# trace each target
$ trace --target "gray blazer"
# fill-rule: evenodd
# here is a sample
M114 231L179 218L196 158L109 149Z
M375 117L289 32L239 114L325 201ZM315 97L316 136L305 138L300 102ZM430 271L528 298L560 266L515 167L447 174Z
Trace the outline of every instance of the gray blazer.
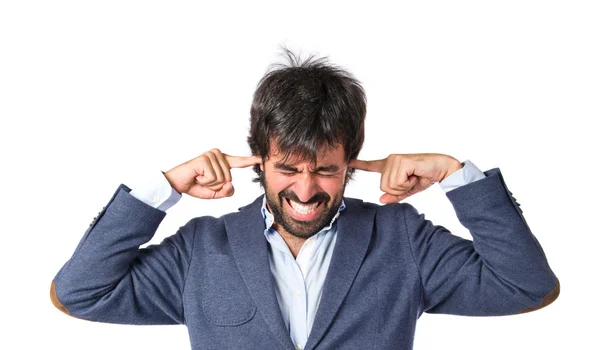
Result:
M434 225L409 204L403 203L382 206L344 197L347 207L339 217L338 236L319 307L305 349L411 349L417 320L423 312L462 315L508 315L540 308L553 301L559 293L559 282L551 270L541 247L527 225L519 206L506 186L499 169L495 168L485 172L487 177L446 193L460 221L472 234L473 241L454 236L442 226ZM192 349L294 349L277 302L268 260L268 244L263 234L264 222L260 212L262 196L239 211L218 218L204 217L194 218L160 244L138 249L151 239L166 214L143 203L129 194L130 189L121 184L108 204L93 221L71 257L54 278L51 288L51 298L55 306L72 316L93 321L129 324L184 324L188 327Z

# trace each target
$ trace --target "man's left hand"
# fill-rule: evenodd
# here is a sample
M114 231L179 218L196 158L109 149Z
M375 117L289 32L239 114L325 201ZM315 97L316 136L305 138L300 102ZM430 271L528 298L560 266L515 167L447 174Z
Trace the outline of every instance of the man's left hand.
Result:
M381 173L380 189L385 192L380 198L380 202L388 204L399 202L404 199L428 188L433 184L441 181L456 171L462 168L462 164L456 159L445 154L426 153L422 154L392 154L384 159L370 161L356 160L350 160L349 167L361 170Z

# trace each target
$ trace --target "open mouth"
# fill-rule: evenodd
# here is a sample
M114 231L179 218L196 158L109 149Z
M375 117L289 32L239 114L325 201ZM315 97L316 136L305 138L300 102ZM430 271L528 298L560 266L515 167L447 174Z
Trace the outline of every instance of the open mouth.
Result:
M293 210L297 213L302 215L306 215L310 214L316 210L322 203L322 201L320 201L308 204L302 204L289 199L290 198L285 198L285 199Z

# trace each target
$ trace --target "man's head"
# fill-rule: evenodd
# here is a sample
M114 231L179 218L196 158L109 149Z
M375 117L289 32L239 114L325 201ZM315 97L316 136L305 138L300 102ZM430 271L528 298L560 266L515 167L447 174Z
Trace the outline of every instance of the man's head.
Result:
M291 234L301 237L310 237L328 224L335 214L341 201L345 186L353 171L347 167L350 160L357 158L364 140L364 123L366 112L366 99L364 91L359 82L348 72L328 62L326 58L316 59L312 56L302 61L289 51L285 50L290 65L277 65L261 79L255 92L251 110L251 123L248 141L253 155L261 156L263 164L254 167L266 194L268 205L277 222Z

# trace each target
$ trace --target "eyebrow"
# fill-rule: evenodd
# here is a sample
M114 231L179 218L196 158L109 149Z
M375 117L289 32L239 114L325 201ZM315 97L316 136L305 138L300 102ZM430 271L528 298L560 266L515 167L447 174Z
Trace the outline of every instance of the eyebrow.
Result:
M326 166L322 166L315 168L312 172L316 173L320 172L333 173L337 172L340 170L339 166L335 165L328 165ZM274 165L275 168L280 170L298 172L297 168L291 165L283 163L277 162Z

